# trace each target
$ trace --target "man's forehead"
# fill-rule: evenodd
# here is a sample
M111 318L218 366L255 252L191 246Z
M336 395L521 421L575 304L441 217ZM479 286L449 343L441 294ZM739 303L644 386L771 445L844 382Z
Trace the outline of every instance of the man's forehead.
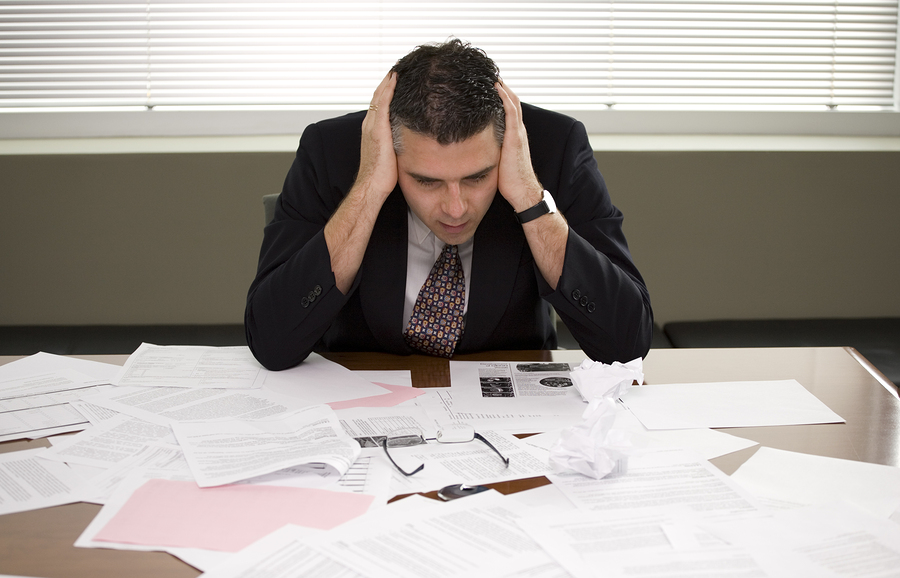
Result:
M474 177L489 172L498 163L500 148L489 129L462 141L445 145L440 144L435 138L402 127L403 148L397 155L399 168L410 176L433 179Z

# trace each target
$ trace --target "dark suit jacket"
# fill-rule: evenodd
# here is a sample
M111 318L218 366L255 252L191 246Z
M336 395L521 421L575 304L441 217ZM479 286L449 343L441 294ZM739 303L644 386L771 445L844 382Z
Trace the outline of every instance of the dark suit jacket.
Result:
M512 208L498 192L475 234L468 313L457 353L487 350L556 348L556 333L549 316L551 304L589 357L605 362L628 361L648 353L652 330L652 314L646 287L632 260L621 228L622 216L611 202L583 126L572 118L523 104L533 164L540 182L550 191L569 226L564 269L556 291L551 290L538 270ZM311 125L305 131L277 204L274 219L266 228L256 278L250 287L245 315L248 344L260 363L271 369L284 369L300 363L312 351L381 351L400 354L415 353L402 339L407 251L407 205L398 186L388 198L379 215L360 270L347 296L336 288L322 228L353 184L358 166L363 111Z

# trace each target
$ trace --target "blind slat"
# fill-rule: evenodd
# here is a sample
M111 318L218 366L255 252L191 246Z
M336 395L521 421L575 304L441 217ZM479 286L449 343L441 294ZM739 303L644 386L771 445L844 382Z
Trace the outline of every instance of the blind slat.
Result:
M735 106L771 108L805 106L894 108L897 67L898 0L680 1L671 0L596 2L327 2L192 2L98 1L90 3L36 0L0 4L0 107L214 105L363 106L392 62L419 44L457 36L485 49L523 100L550 108Z

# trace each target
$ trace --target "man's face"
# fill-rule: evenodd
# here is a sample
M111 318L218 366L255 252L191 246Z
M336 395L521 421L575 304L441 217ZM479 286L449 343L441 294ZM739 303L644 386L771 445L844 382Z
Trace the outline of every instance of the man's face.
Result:
M399 185L408 204L415 215L441 240L449 244L460 244L470 239L490 206L497 191L498 171L501 150L496 140L493 126L488 126L484 131L461 142L443 146L434 139L401 127L403 153L397 156Z

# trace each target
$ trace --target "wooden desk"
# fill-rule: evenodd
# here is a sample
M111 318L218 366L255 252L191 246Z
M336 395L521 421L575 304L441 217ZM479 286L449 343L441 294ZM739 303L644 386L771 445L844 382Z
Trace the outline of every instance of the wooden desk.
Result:
M877 372L851 348L763 348L755 349L653 349L643 364L647 383L796 379L848 422L843 424L728 429L732 433L771 447L819 455L900 466L900 401L880 382ZM196 577L200 572L167 554L78 548L71 546L99 510L99 506L84 503L0 516L0 574L15 574L48 578L113 576L146 577ZM420 356L407 357L370 353L339 353L326 356L352 369L382 370L410 369L415 387L449 386L449 366L446 360ZM460 360L506 360L513 361L554 360L580 362L584 357L580 351L514 351L460 356ZM753 447L712 461L729 474L757 450ZM496 488L505 494L546 483L542 478L501 484ZM0 444L0 453L47 445L45 439L32 442L9 442ZM94 360L122 364L127 356L84 356ZM0 357L0 365L18 358Z

